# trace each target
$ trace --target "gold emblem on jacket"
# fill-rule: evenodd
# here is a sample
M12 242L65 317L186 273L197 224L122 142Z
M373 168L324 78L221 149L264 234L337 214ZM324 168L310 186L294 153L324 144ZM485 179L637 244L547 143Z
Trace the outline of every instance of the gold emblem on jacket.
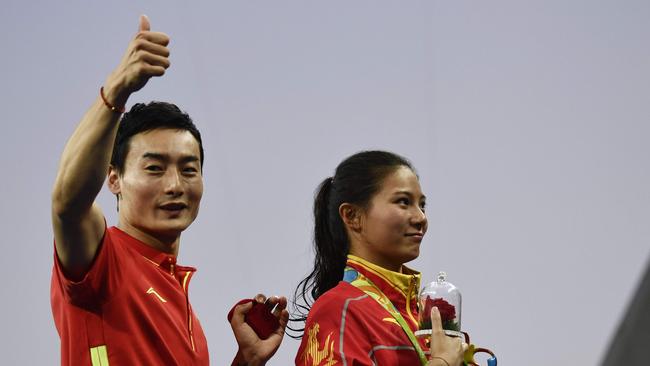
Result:
M308 338L307 343L302 355L305 364L312 365L321 365L321 362L325 361L321 366L331 366L336 364L338 362L332 358L334 358L333 349L335 341L331 340L332 332L329 333L326 338L324 344L321 348L318 338L318 333L320 329L320 325L316 323L308 330L307 334Z

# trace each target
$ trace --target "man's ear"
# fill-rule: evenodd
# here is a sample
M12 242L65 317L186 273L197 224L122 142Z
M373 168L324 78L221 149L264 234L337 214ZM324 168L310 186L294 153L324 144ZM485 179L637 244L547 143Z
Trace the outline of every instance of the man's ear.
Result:
M346 227L355 232L361 231L362 225L362 209L355 205L348 203L342 203L339 207L339 214L342 220Z
M119 196L121 192L120 179L120 175L116 168L112 167L114 166L109 166L108 170L108 174L107 185L110 191L114 194Z

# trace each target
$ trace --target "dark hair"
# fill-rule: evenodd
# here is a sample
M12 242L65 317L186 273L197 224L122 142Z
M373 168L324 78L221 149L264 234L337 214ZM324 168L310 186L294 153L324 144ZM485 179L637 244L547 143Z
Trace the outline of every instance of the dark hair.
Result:
M204 152L200 133L187 113L182 112L176 105L165 102L153 101L147 104L139 103L134 105L122 118L119 125L113 148L111 160L110 164L120 173L124 172L125 165L125 161L129 148L129 144L132 137L136 134L156 129L172 129L185 130L191 133L196 139L199 145L200 155L200 163L202 168L204 159Z
M367 209L372 198L380 189L384 179L398 168L403 166L415 171L411 163L405 158L393 153L384 151L362 151L347 158L339 164L333 177L327 178L318 186L315 197L314 206L314 247L315 251L314 266L310 274L299 283L294 293L294 301L295 313L291 320L303 324L314 301L327 291L335 286L342 280L349 250L349 242L344 224L339 214L339 206L343 203L351 203ZM289 328L294 331L302 333L303 328ZM301 336L291 336L297 339Z

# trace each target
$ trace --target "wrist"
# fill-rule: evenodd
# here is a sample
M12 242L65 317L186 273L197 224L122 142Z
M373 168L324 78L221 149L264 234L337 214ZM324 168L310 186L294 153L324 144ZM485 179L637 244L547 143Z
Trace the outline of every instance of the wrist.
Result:
M124 83L120 80L116 78L111 76L106 81L103 87L103 94L106 102L111 105L118 109L124 109L129 96L130 96L130 92L126 91Z
M248 354L247 356L244 356L244 353L239 349L233 361L231 366L264 366L266 363L266 361L260 359L255 355Z
M231 364L231 366L246 366L247 364L243 358L242 354L240 349L237 353Z
M231 366L262 366L266 364L257 360L252 359L248 360L244 356L241 350L238 350L238 351L235 357L232 362Z
M428 366L450 366L450 365L444 358L437 356L433 356L428 364Z

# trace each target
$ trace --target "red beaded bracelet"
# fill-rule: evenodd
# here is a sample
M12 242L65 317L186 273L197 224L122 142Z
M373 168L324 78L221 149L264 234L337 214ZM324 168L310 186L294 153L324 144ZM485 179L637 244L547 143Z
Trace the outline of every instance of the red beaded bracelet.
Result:
M110 109L111 111L116 112L123 113L125 112L125 108L124 107L118 108L109 103L104 94L104 92L103 85L100 89L100 95L106 107Z

